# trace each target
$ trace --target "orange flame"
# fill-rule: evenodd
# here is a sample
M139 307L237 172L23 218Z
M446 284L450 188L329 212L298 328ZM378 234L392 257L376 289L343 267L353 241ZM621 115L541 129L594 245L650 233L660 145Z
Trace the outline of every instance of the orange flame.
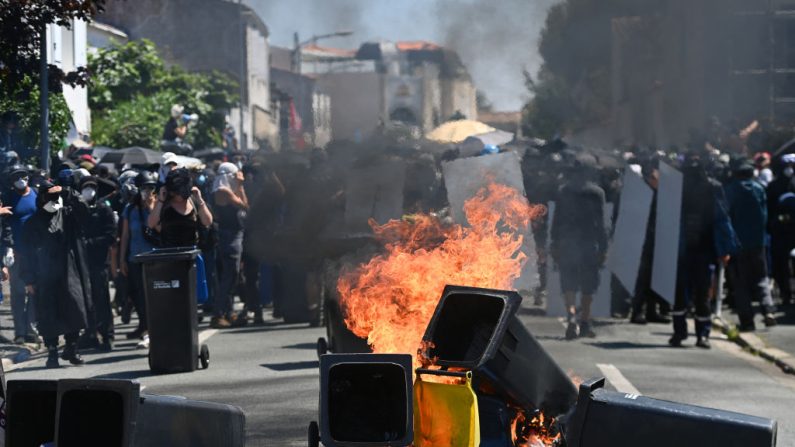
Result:
M538 412L529 419L524 410L519 410L511 423L511 432L513 445L516 447L546 447L557 446L561 440L561 433L556 431L555 422L554 418L546 418L542 412Z
M343 272L337 285L347 327L359 337L365 338L375 353L412 353L415 357L415 367L421 365L416 356L426 329L445 286L449 284L488 288L509 289L520 275L526 257L521 251L523 240L522 232L527 229L530 221L546 213L546 207L530 205L520 192L504 185L491 184L465 203L464 210L469 227L453 224L445 224L432 215L415 215L380 226L371 223L376 236L385 246L384 252L374 257L367 263Z

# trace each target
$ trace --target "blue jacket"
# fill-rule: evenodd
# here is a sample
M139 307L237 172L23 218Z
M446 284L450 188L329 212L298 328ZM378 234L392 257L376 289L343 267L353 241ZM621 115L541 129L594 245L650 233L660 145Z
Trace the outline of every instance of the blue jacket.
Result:
M767 201L764 187L754 179L743 180L735 179L725 186L725 190L728 207L728 213L743 251L760 249L764 247L767 223Z

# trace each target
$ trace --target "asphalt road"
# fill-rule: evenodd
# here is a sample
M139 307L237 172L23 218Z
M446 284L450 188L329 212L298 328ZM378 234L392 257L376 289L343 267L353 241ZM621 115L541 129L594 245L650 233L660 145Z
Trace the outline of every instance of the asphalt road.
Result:
M211 352L210 369L191 373L156 376L149 374L146 352L135 348L135 343L124 340L117 343L117 350L107 354L86 352L87 365L80 367L65 367L58 370L44 370L44 359L37 359L21 364L7 375L8 380L23 378L87 378L92 377L138 379L147 393L177 395L193 399L235 404L243 408L247 416L248 446L305 446L307 423L317 418L318 382L318 365L315 348L317 338L324 335L324 329L309 328L304 325L284 325L275 320L268 320L266 325L218 331L203 329ZM671 329L665 325L636 326L621 322L604 321L597 328L599 338L569 342L563 340L563 326L557 319L530 315L530 309L523 309L520 316L530 330L566 370L581 378L608 375L608 386L623 392L638 392L647 396L775 418L779 421L779 446L795 446L795 412L791 410L795 397L795 376L787 375L765 361L745 353L729 341L715 340L711 352L696 348L672 349L666 343ZM121 326L121 333L129 332L133 326Z

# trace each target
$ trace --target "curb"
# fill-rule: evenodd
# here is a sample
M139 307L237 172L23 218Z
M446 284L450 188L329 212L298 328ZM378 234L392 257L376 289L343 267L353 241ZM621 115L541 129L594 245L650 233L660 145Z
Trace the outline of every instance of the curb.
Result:
M795 375L795 357L791 354L774 347L768 347L757 335L752 332L739 332L735 326L721 318L715 317L713 320L713 325L721 330L730 340L747 349L751 352L773 363L780 368L786 373Z

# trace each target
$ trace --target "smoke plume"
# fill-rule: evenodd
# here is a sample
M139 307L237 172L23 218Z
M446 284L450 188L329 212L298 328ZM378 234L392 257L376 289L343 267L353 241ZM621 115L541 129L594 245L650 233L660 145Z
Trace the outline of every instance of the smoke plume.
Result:
M527 92L524 88L522 70L527 69L534 73L540 66L541 59L538 53L538 39L549 8L560 0L403 0L390 2L383 0L297 0L289 2L272 0L245 0L248 4L258 12L271 30L271 42L276 45L291 46L293 32L298 31L303 41L313 35L345 30L354 30L354 35L348 38L325 41L321 45L354 48L362 42L380 40L427 40L439 43L458 51L473 77L478 88L484 92L498 110L518 110L526 99Z

